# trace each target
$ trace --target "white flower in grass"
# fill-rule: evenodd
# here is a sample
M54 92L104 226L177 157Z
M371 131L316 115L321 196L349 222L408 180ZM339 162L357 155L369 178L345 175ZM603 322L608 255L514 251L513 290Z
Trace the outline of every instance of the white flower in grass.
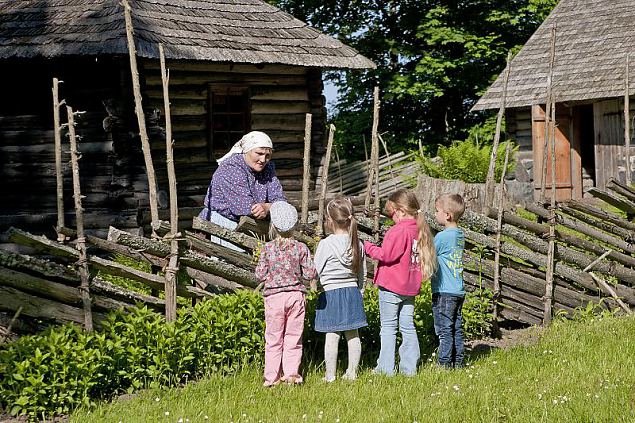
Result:
M458 385L454 385L453 388L455 391L459 391L460 389Z
M242 417L247 417L247 415L248 414L244 413L243 412Z
M552 400L552 401L554 405L558 404L558 400L556 399Z
M178 423L183 423L183 419L181 418L179 418Z
M497 364L497 361L494 360L492 363L495 365Z
M160 400L159 396L158 398L157 396L155 399L156 402L159 402Z
M205 420L208 420L208 416L206 414L204 417Z
M335 422L338 423L340 422L340 419L338 418L336 418Z
M169 414L169 411L165 411L165 414L164 412L165 416L169 416L170 412Z
M306 420L307 418L307 414L303 414L302 417L303 420Z
M542 394L538 394L538 400L541 400L542 398Z

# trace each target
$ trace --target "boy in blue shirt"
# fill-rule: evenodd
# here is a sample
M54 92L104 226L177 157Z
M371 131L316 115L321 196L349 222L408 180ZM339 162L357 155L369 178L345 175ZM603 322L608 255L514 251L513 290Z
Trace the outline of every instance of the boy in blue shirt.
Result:
M446 228L435 235L434 241L438 262L438 267L431 280L432 288L432 304L435 332L439 338L438 359L438 365L448 368L459 368L463 366L464 352L464 343L462 325L462 310L465 294L463 283L463 265L464 233L458 226L458 221L464 212L465 208L463 198L457 194L445 194L437 198L435 202L436 211L435 216L437 222Z

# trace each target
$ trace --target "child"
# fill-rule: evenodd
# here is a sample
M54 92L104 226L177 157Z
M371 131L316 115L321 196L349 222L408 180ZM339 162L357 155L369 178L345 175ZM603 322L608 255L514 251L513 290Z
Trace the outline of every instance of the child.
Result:
M326 207L326 228L333 233L320 242L316 250L315 261L320 284L324 291L320 294L316 308L315 331L326 333L324 352L326 371L324 381L332 383L335 379L340 335L343 331L348 347L348 367L342 379L355 380L357 376L357 369L361 354L361 343L358 333L358 329L367 325L361 293L364 285L366 269L363 247L358 237L356 220L353 215L352 203L346 198L338 198L329 202Z
M379 286L380 330L381 343L380 352L375 372L392 376L395 371L395 350L397 326L402 336L402 343L399 349L399 371L407 376L416 374L418 360L420 356L419 344L414 324L414 299L420 290L422 279L427 279L433 272L436 265L435 251L430 230L419 207L419 203L413 192L401 188L390 196L386 205L386 212L396 224L386 232L381 248L367 241L364 246L367 255L379 262L374 278L375 284Z
M264 386L275 386L281 381L293 384L300 384L303 380L299 373L302 351L302 338L305 314L305 294L307 290L302 280L316 279L316 273L309 249L306 245L292 238L294 228L297 222L297 210L288 203L280 201L272 204L270 209L271 225L270 229L272 241L266 243L260 254L255 277L264 284L263 291L265 307L265 353Z
M465 294L462 275L463 265L464 233L458 226L458 221L464 212L465 208L463 198L457 194L446 194L437 198L435 202L436 211L435 216L437 222L446 228L434 236L434 241L438 262L438 268L432 277L432 302L435 331L439 338L438 365L448 368L459 368L463 366L464 350L464 345L462 325L462 307Z

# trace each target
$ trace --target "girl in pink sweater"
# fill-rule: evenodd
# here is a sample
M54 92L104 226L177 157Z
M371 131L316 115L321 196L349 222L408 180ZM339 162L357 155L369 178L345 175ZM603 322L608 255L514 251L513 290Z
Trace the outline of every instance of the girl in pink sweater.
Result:
M381 344L380 353L375 372L392 376L395 372L395 353L397 328L403 337L399 352L399 372L406 375L415 375L420 354L419 344L414 324L414 300L420 289L422 280L430 278L436 266L436 257L432 234L426 222L415 194L408 190L402 189L393 193L389 198L385 209L387 214L396 224L386 232L381 247L366 241L363 246L368 257L379 261L373 282L379 287L380 329Z

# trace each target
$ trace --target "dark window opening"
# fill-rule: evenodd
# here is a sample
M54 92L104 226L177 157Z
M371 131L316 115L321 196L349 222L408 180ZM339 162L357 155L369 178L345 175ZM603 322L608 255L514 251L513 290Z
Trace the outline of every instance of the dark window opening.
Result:
M210 161L214 161L226 154L231 147L236 142L246 133L250 131L250 116L249 95L247 87L209 85L209 101L210 139L208 153Z

